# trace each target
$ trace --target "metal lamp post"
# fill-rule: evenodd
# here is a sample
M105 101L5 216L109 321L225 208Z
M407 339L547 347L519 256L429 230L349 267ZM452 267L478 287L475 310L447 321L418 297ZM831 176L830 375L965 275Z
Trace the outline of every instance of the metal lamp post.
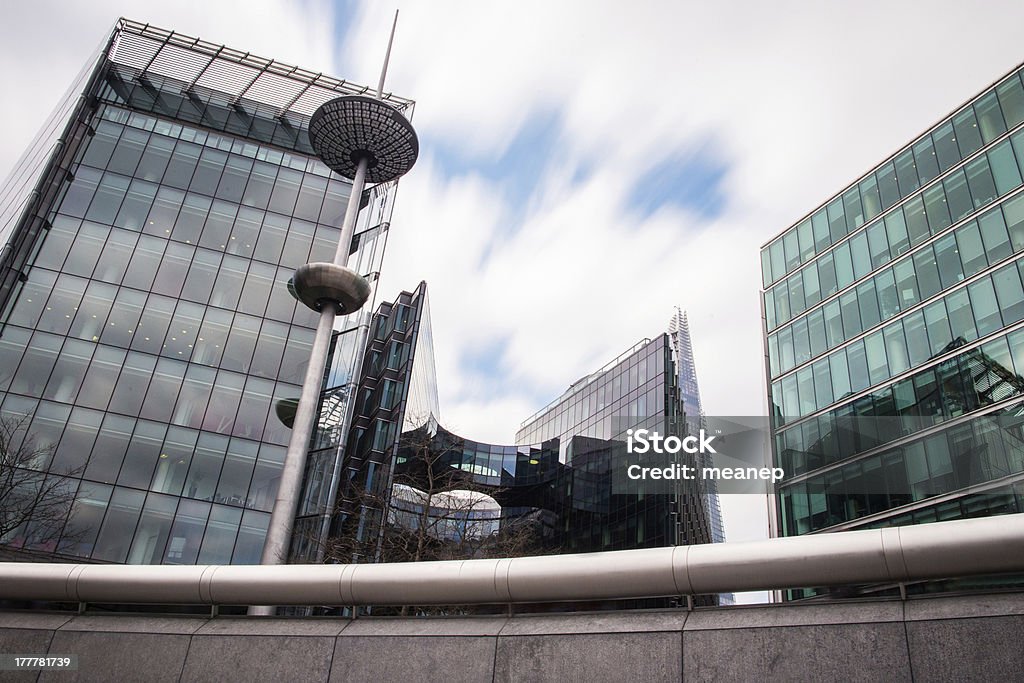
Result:
M361 196L367 182L382 183L397 179L409 171L417 159L419 146L415 131L404 115L381 100L387 61L386 57L376 98L357 95L339 97L322 104L312 116L309 125L309 138L315 152L330 169L353 182L333 262L309 262L296 270L292 282L295 294L304 305L320 313L309 362L295 414L291 436L261 558L261 564L282 564L286 560L304 472L306 458L311 439L336 316L350 314L360 309L369 297L370 286L367 280L347 266ZM269 614L272 608L255 606L250 612Z

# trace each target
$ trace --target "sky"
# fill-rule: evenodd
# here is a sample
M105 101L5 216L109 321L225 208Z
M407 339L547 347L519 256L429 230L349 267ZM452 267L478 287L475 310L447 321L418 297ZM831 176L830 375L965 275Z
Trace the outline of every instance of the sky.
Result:
M760 247L1020 62L1024 2L987 2L681 2L578 0L553 2L254 0L231 2L93 0L87 4L44 1L5 4L0 11L0 78L9 97L0 111L0 177L6 173L119 15L363 83L376 84L395 7L402 10L385 89L413 99L421 151L418 163L400 184L377 301L428 281L443 422L452 430L477 440L512 444L518 423L635 342L664 332L675 305L687 309L705 412L713 416L766 414L759 297ZM724 504L730 541L765 536L763 502L744 500Z

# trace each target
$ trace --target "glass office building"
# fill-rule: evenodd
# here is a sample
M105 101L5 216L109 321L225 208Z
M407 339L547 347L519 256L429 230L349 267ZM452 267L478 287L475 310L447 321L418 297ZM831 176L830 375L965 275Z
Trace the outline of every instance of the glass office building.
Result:
M779 535L896 525L1024 511L1024 183L1024 87L1019 69L1007 75L775 238L761 250L769 404L772 408L774 459L788 474L778 496L777 522Z
M299 395L317 316L293 299L287 285L297 265L332 258L351 185L316 160L304 130L317 106L340 95L365 92L363 87L150 26L122 20L18 165L3 191L0 264L0 411L5 419L27 419L21 432L53 452L38 464L39 477L61 478L76 495L65 519L29 521L0 539L4 546L90 561L175 564L259 562L290 429L276 415ZM373 281L382 257L391 203L385 187L368 190L348 263ZM353 366L356 340L368 328L369 312L339 320L334 368ZM344 424L351 383L339 378L324 400L323 433ZM391 104L408 111L411 102L388 96Z
M403 292L393 303L383 302L375 313L361 366L356 407L340 473L332 478L328 469L310 468L293 555L309 562L333 553L336 560L370 562L388 558L388 527L417 513L438 528L487 528L495 543L473 543L472 554L510 552L500 533L510 529L529 529L529 541L515 545L522 552L587 552L710 542L708 511L697 487L646 495L617 490L612 481L616 466L624 469L626 429L647 425L666 434L682 420L682 407L669 335L639 343L596 372L574 383L561 397L521 424L514 445L490 444L463 437L444 428L439 411L427 288L423 282L413 292ZM324 464L334 459L332 448L322 450ZM430 515L422 515L425 504L431 508Z

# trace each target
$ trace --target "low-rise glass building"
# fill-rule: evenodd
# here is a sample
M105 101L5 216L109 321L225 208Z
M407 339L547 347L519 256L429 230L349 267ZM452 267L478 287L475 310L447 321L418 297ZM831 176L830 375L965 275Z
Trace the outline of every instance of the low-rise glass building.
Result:
M903 524L1024 511L1024 285L1024 85L1018 68L969 101L764 246L761 252L769 404L772 409L774 459L788 474L778 496L777 531L781 536Z

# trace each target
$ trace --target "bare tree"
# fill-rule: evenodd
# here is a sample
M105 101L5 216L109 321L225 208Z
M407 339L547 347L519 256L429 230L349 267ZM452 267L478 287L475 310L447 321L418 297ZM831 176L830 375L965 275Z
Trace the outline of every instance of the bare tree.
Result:
M75 497L75 489L69 477L77 474L78 470L59 473L45 471L52 459L54 448L51 444L40 445L27 431L28 418L0 418L0 545L22 547L29 543L37 548L51 551L55 549Z

